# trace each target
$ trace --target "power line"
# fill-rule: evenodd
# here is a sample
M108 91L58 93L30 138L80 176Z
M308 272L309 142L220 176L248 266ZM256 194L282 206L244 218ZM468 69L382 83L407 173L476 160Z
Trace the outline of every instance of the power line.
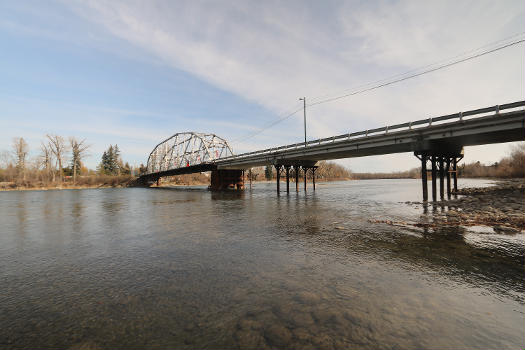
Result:
M327 99L312 103L306 106L313 106L325 103L334 101L366 92L397 83L413 78L426 74L450 67L454 65L468 61L503 49L525 42L525 38L505 45L474 55L458 60L454 61L450 63L444 64L437 67L426 70L397 79L373 86L372 87L356 91L346 94Z
M361 89L367 86L384 82L392 79L401 77L406 75L412 73L428 68L445 63L458 58L489 47L506 42L517 37L525 35L525 32L521 32L504 38L496 41L491 42L476 48L469 50L448 58L426 65L422 66L391 76L363 84L358 85L350 89L345 89L338 94L343 94L347 91L352 91L356 89ZM336 94L334 93L330 94L325 94L320 96L314 97L310 97L310 100L315 100L324 98Z
M244 137L237 139L236 139L231 142L237 142L246 140L255 136L270 128L279 123L289 118L297 113L303 109L303 107L301 107L287 114L282 117L274 121L254 132Z
M374 90L401 82L430 73L456 65L465 62L487 55L521 43L525 42L525 39L520 39L494 48L492 49L483 51L477 54L434 67L439 63L451 61L450 59L444 60L402 73L391 77L358 86L358 88L368 86L372 84L377 84L370 87L353 91L345 94L325 99L308 104L307 107L315 106L353 96ZM243 141L255 136L298 113L303 108L299 108L265 126L257 131L250 134L240 139L234 140L234 142ZM492 44L507 41L511 38L525 34L525 32L523 32L489 44L480 47L455 56L453 58L464 56L467 53L478 51L482 48L494 45ZM422 71L420 70L429 67L433 67L435 68L426 69ZM408 75L406 75L413 72L419 72Z

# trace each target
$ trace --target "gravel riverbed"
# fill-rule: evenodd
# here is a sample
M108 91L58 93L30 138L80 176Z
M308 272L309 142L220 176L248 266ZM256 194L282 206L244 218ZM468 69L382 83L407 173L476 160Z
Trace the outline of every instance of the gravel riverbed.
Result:
M381 222L398 226L411 226L427 228L433 228L447 226L465 226L469 227L476 226L485 227L489 230L480 230L487 233L516 234L525 232L525 179L513 179L509 180L502 180L493 186L478 188L465 188L457 191L452 199L426 203L420 202L405 202L405 204L420 206L433 211L433 216L423 216L416 222L406 222L386 220L370 220L370 222Z

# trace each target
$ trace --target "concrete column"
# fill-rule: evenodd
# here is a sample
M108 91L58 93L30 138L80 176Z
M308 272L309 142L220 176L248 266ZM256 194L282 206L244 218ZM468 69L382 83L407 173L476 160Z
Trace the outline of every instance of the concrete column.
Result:
M423 195L423 201L428 201L428 197L427 178L427 170L426 165L427 161L427 157L426 153L422 153L421 156L421 165L422 163L421 170L422 187Z
M439 156L439 166L440 184L440 199L444 199L444 176L445 178L444 170L445 172L444 165L444 158L443 156Z
M312 177L313 189L315 192L315 172L316 168L314 168L316 167L312 168Z
M451 160L450 162L450 157L447 156L446 163L446 169L447 191L447 198L450 199L451 195L451 181L450 166Z
M275 164L276 172L276 177L277 191L279 194L280 190L280 166L276 165Z
M286 190L288 194L289 192L289 173L290 167L288 164L286 167L285 165L286 177Z
M457 157L454 157L453 160L453 181L454 191L457 192Z
M307 172L308 168L304 167L303 166L304 176L304 190L306 193L307 189Z
M432 200L435 201L437 200L437 190L436 186L437 174L436 157L434 156L431 157L432 177Z

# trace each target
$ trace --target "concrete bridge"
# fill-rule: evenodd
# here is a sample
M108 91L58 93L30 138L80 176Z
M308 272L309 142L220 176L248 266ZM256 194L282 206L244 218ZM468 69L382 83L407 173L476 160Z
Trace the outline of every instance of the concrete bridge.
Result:
M286 181L286 190L289 191L290 174L292 169L295 176L296 191L298 190L299 174L303 172L306 191L306 174L311 171L314 190L316 163L320 160L326 160L408 152L413 152L421 161L422 168L421 172L423 200L428 200L427 177L427 165L430 161L432 184L432 199L437 200L437 179L440 183L440 198L444 197L446 179L446 193L450 195L452 177L454 190L457 190L457 163L463 156L463 146L469 146L525 140L525 100L511 103L483 108L357 132L235 155L226 141L212 134L183 133L174 135L157 145L148 158L147 173L141 176L140 180L145 183L152 183L163 177L198 172L211 171L211 189L218 190L231 187L242 189L244 185L244 171L253 167L271 165L277 169L277 191L280 191L280 177L284 174Z

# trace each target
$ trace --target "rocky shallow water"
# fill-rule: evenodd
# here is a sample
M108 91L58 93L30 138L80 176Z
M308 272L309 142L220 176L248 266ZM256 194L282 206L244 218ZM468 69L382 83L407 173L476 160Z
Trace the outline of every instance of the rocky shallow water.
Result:
M477 232L482 233L515 234L524 233L525 227L525 181L521 179L499 181L496 185L487 187L462 188L452 195L457 198L435 202L405 202L404 204L413 205L432 212L433 216L422 215L418 221L399 221L376 219L370 219L370 222L381 223L402 226L410 226L426 228L434 228L452 226L474 227Z

